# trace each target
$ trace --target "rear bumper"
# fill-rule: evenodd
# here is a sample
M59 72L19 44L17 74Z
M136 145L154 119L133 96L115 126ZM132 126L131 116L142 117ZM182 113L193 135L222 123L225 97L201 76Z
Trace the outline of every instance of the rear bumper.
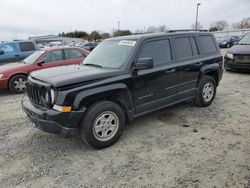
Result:
M3 90L8 89L8 79L0 79L0 90Z
M78 134L79 131L78 126L80 122L83 115L83 111L73 111L68 113L64 113L56 111L51 109L47 109L43 107L39 107L32 104L27 96L25 96L22 101L22 107L24 111L27 115L30 121L34 123L35 127L45 132L51 133L53 134L57 134L63 137L68 137L73 135Z
M250 70L250 62L248 63L234 62L236 61L232 60L225 59L224 65L225 69L230 69L245 70Z

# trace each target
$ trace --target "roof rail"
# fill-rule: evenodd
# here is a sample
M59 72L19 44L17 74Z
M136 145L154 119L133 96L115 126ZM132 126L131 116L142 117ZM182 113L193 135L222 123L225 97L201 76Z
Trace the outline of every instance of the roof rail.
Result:
M202 30L188 29L183 29L179 30L172 30L166 31L171 33L174 32L208 32L208 30L204 30L206 29Z

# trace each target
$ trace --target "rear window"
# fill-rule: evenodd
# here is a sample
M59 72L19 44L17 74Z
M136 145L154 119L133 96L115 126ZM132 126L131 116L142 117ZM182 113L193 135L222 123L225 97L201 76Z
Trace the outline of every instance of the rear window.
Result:
M35 49L34 44L31 42L20 42L19 45L21 52L34 51Z
M217 51L215 43L212 36L208 35L201 35L199 36L200 40L201 49L202 49L204 54L209 54L216 53Z

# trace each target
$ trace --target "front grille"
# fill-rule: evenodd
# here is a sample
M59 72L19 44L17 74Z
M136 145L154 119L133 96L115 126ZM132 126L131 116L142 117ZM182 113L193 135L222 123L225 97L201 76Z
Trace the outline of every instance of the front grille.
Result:
M29 78L27 82L27 87L26 91L27 95L32 103L37 104L43 107L49 108L51 103L51 97L52 96L48 95L50 88L47 86L39 84L40 83L32 82ZM46 93L47 95L47 101L46 98Z
M27 84L27 90L26 88L27 94L28 96L31 101L35 103L40 104L41 102L40 92L40 88L39 85L37 85L28 81Z
M246 63L250 63L250 55L235 55L235 61L237 62Z

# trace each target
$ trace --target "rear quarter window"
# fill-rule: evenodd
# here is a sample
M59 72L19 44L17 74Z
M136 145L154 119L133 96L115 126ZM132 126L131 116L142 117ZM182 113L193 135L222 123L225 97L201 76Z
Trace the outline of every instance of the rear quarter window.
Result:
M210 35L201 35L199 36L200 44L201 48L204 54L209 54L216 53L217 51L216 45L214 41L212 36Z
M31 42L20 42L19 45L21 52L23 52L34 51L35 49L34 44Z

